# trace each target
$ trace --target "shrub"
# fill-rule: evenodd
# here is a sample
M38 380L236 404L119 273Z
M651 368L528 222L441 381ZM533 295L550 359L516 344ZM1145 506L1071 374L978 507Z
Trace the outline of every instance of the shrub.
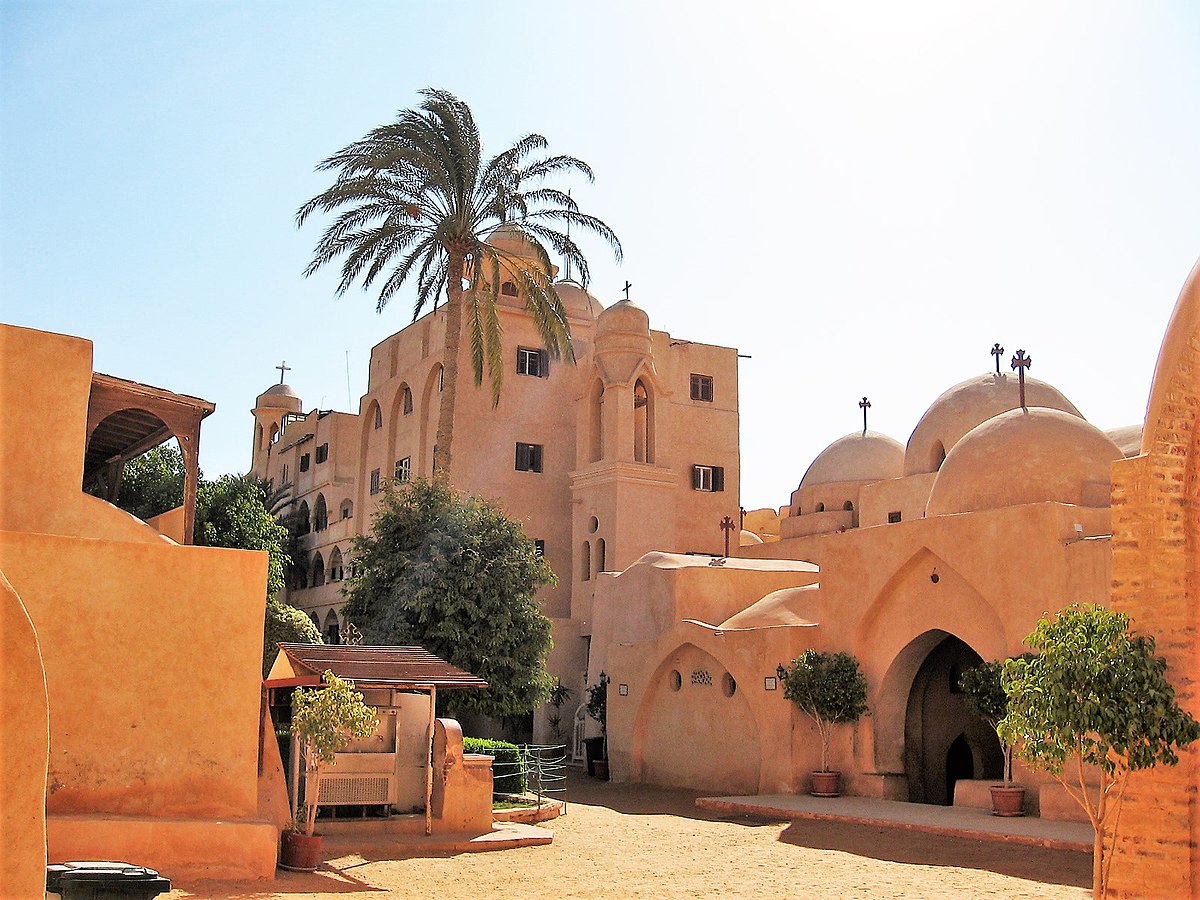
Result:
M822 752L821 771L828 771L828 755L832 730L838 724L853 723L868 711L866 680L855 657L845 652L829 653L809 649L786 669L783 677L785 697L793 702L816 723L820 735Z
M527 773L524 758L518 746L505 741L470 737L464 737L464 752L494 756L493 771L494 795L524 793L528 788Z

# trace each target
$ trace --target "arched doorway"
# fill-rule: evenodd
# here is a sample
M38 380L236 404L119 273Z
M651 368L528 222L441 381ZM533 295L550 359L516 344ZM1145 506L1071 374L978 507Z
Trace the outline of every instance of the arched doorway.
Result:
M931 649L917 670L908 697L904 735L904 760L910 801L946 805L952 804L955 781L967 778L1002 778L1003 759L998 739L989 725L969 712L957 681L962 671L982 661L978 653L957 637L948 634Z

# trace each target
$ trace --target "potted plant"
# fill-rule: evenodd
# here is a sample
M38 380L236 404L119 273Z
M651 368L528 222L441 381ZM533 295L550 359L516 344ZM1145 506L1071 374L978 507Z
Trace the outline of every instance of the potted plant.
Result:
M1007 713L1008 699L1001 682L1001 674L1005 665L1001 661L982 662L962 672L958 685L969 710L987 723L997 734L1003 754L1003 784L990 786L993 815L1007 817L1024 816L1025 787L1012 784L1012 767L1013 747L997 727Z
M285 868L312 871L319 862L322 836L314 833L321 777L324 770L335 763L335 755L355 740L374 735L377 725L376 711L363 702L362 695L355 691L352 681L339 678L327 669L323 676L324 687L310 689L298 688L293 695L292 733L304 749L304 804L298 803L294 825L283 833L282 864Z
M556 741L563 740L561 708L572 696L572 691L561 683L561 679L556 679L555 685L551 690L549 701L555 710L548 717L548 723Z
M610 679L602 670L598 683L587 688L588 698L586 710L589 716L600 724L601 737L585 740L589 766L589 772L602 780L608 780L608 768L606 734L607 708L607 690Z
M832 731L837 725L855 722L868 711L866 680L855 657L845 652L829 653L810 649L794 660L783 672L784 695L815 721L821 740L821 770L812 773L812 796L833 797L840 795L840 772L829 771L828 758Z

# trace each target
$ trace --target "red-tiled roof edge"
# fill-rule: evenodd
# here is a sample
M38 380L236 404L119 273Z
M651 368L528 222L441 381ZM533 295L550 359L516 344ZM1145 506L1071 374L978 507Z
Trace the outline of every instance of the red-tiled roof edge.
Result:
M419 646L324 645L281 642L278 647L285 652L297 673L304 671L320 676L327 668L340 677L352 680L358 687L436 687L445 689L487 688L487 681L447 662Z

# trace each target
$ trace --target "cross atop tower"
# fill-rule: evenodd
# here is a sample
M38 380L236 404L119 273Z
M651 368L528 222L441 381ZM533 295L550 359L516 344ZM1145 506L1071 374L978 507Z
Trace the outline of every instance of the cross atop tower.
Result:
M629 299L629 292L631 287L631 283L627 280L624 285L623 289L625 296L624 298L627 302Z
M867 430L867 411L872 404L865 395L857 405L863 410L863 433L865 437Z
M1000 359L1006 349L996 342L990 352L995 358L996 373L1000 375Z
M280 365L275 367L277 369L281 372L279 384L283 384L286 371L290 371L292 369L286 365L286 361L283 361Z
M1011 368L1017 371L1019 376L1019 386L1020 402L1022 409L1026 409L1025 384L1025 370L1031 367L1032 360L1030 355L1028 357L1023 349L1019 349L1016 354L1012 357L1011 364Z
M736 526L734 521L731 517L727 515L720 521L720 529L724 532L725 550L725 557L729 557L730 541L730 535Z

